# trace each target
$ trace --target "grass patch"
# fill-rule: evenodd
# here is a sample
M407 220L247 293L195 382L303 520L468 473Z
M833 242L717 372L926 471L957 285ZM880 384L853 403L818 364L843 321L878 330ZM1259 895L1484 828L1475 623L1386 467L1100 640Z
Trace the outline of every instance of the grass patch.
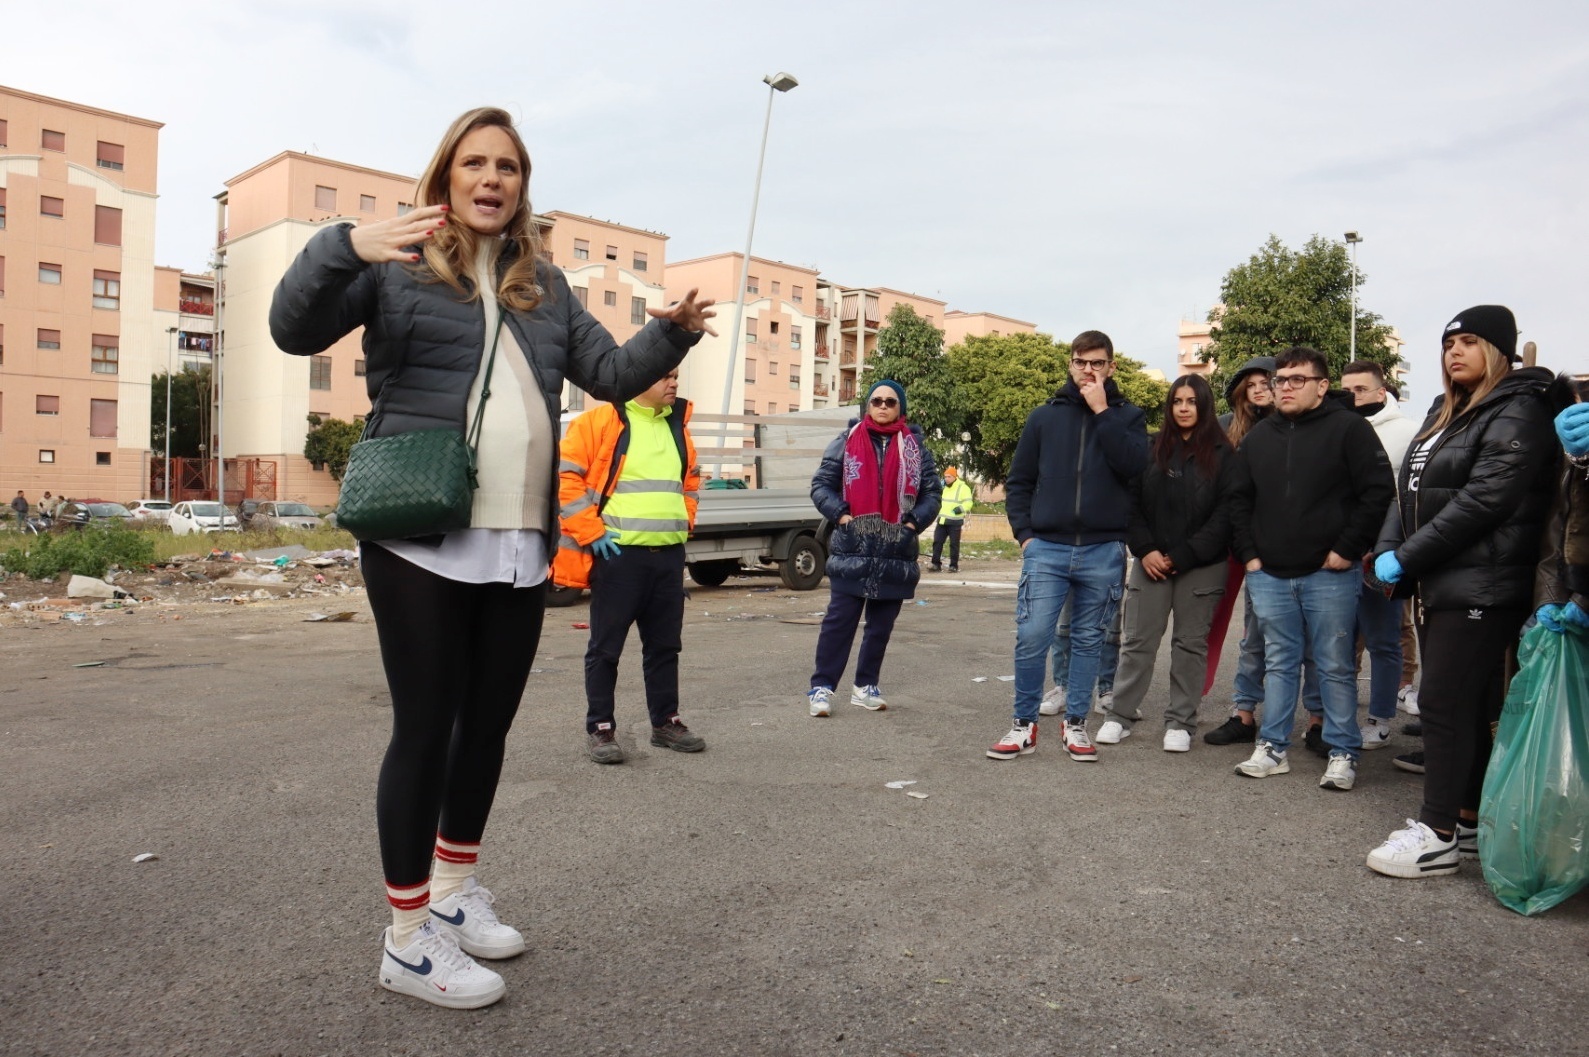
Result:
M154 542L155 561L166 561L178 555L198 553L205 554L215 549L235 552L300 545L315 552L357 548L357 541L347 532L327 525L313 529L298 529L284 528L265 531L198 533L182 536L160 533L150 534Z
M1021 547L1013 540L962 542L962 558L984 560L1019 560L1021 556Z
M144 568L156 560L152 534L117 526L90 525L82 530L20 537L27 542L8 548L0 557L0 566L8 573L19 573L35 580L46 580L64 573L102 578L112 565L125 569Z

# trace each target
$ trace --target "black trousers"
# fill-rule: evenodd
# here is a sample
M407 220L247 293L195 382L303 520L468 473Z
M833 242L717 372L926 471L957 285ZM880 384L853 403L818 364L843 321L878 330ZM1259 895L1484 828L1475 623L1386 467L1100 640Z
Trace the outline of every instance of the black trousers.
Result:
M833 590L819 633L811 687L836 688L845 669L858 625L864 612L866 620L861 646L857 660L855 685L874 686L880 684L880 671L892 631L904 601L869 599Z
M392 737L380 770L376 807L378 833L385 881L396 887L414 886L429 878L436 835L461 843L479 843L492 806L504 758L505 740L518 709L540 639L547 587L517 588L505 583L465 584L433 574L376 545L361 547L361 565L376 626L393 709Z
M1508 654L1515 648L1527 609L1427 611L1420 627L1424 674L1419 695L1425 754L1424 801L1419 820L1436 830L1452 831L1462 810L1477 811L1493 740L1491 725L1499 718L1508 681Z
M587 697L586 731L591 733L601 724L614 724L615 692L619 662L631 626L638 626L642 648L642 670L651 725L662 726L679 712L678 663L682 645L685 549L683 543L663 547L623 546L617 559L596 559L591 574L590 637L585 659L585 685Z
M949 540L950 558L949 565L958 567L960 554L960 542L963 525L963 520L951 519L938 523L934 531L931 564L935 566L942 564L940 560L945 540Z

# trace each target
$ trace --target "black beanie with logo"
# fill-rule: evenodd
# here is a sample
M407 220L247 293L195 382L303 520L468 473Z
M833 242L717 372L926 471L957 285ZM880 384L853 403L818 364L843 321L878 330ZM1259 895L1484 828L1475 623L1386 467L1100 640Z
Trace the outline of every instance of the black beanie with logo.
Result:
M1478 305L1457 314L1445 327L1442 333L1442 346L1446 337L1461 333L1473 334L1490 342L1511 362L1518 362L1517 343L1518 331L1513 313L1509 308L1499 305Z

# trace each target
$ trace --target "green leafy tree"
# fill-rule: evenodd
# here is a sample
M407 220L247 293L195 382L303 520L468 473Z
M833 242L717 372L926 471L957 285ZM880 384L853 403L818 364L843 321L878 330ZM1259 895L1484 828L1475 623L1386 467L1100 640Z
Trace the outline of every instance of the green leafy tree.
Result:
M869 359L860 377L857 399L862 399L877 381L889 378L902 384L907 392L908 420L922 428L927 445L940 465L958 449L966 412L965 405L943 349L943 332L921 316L910 305L900 304L892 309L884 326L879 332L877 352Z
M1228 379L1252 356L1275 355L1291 345L1308 345L1324 353L1335 382L1351 358L1352 270L1347 244L1312 236L1300 251L1289 249L1273 234L1248 261L1229 270L1220 287L1220 305L1210 312L1211 344L1207 357L1217 363L1213 386L1221 395ZM1373 360L1389 370L1401 360L1391 340L1391 328L1361 306L1365 275L1357 271L1356 353L1359 359Z
M196 368L188 367L171 374L171 455L175 458L196 458L200 455L199 446L206 443L210 411L211 365L205 364ZM165 432L167 376L164 371L151 377L151 449L162 457L165 452Z
M358 441L363 429L363 423L359 421L349 422L333 418L323 420L317 415L312 414L307 417L311 427L306 436L304 450L304 456L315 470L328 469L334 479L341 480L353 445Z
M1117 354L1114 379L1126 400L1144 411L1149 429L1157 429L1162 423L1164 404L1169 391L1169 381L1160 381L1147 375L1143 363L1129 357Z

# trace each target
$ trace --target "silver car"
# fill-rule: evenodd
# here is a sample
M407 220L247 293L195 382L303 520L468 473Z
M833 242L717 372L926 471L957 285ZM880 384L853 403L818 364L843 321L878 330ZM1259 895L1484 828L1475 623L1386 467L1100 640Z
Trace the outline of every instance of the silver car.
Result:
M250 529L288 528L311 529L321 527L324 523L311 507L301 502L275 501L264 501L259 503L248 523Z

